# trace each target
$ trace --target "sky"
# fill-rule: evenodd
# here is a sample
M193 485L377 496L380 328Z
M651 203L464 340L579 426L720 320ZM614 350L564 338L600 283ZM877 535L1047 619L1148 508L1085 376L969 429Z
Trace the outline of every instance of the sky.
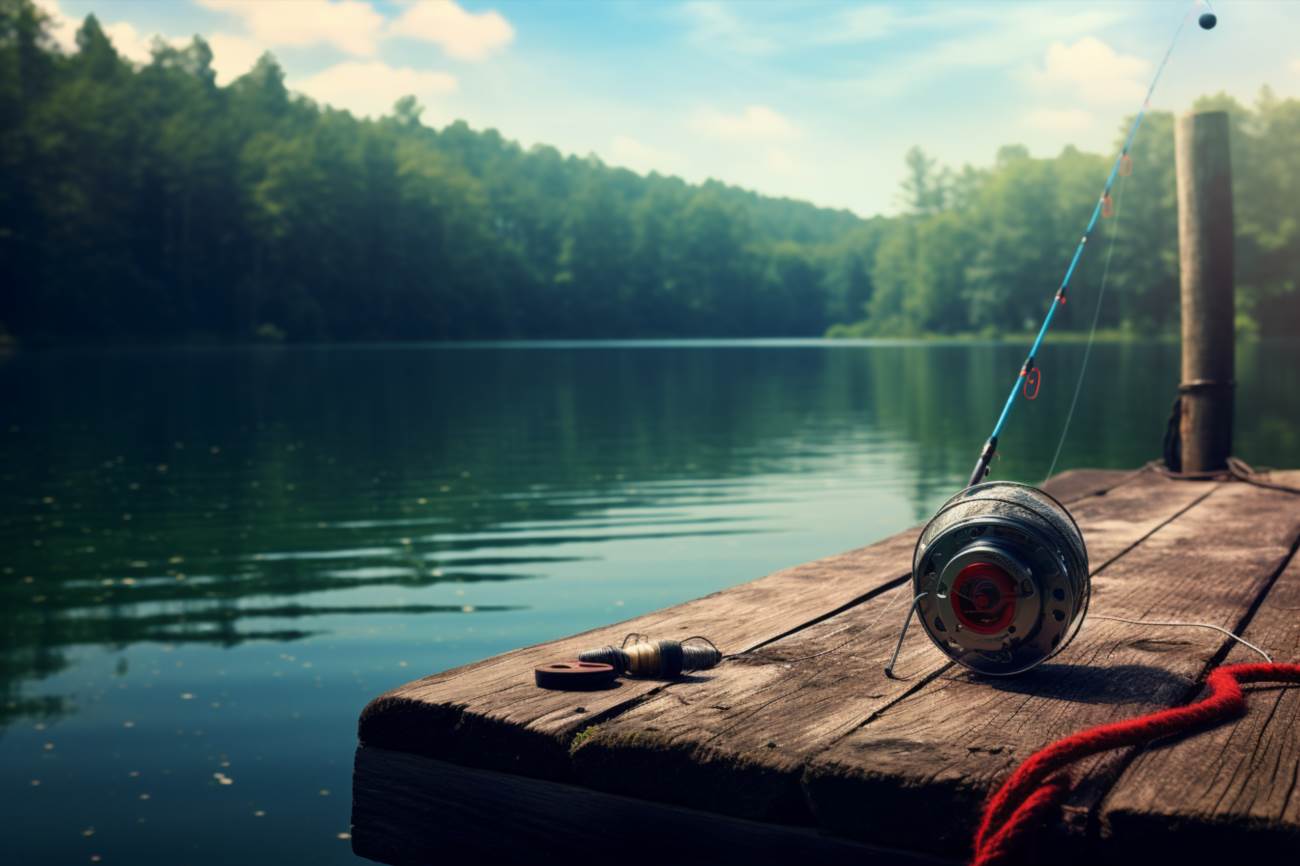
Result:
M770 194L868 214L897 212L905 151L916 144L947 166L988 165L1003 144L1023 144L1038 156L1052 156L1069 144L1094 152L1113 153L1124 118L1137 111L1156 66L1193 2L1170 0L1126 2L780 2L773 0L662 2L508 0L35 0L52 16L57 40L70 51L79 20L94 11L121 54L144 63L154 37L182 44L198 33L211 43L219 83L229 83L269 50L284 67L288 88L360 116L382 116L401 95L414 94L425 108L424 122L437 127L461 118L477 129L493 128L524 145L545 144L641 172L658 171L696 182L711 178ZM1192 22L1184 29L1152 102L1155 108L1185 112L1199 94L1226 92L1251 103L1265 84L1282 96L1300 97L1300 6L1295 0L1219 0L1217 28L1205 32Z

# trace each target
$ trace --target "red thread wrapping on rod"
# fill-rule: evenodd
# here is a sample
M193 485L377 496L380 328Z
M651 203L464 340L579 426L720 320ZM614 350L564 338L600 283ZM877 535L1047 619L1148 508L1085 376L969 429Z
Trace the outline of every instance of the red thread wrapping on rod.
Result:
M1245 704L1241 683L1276 682L1300 684L1300 664L1254 663L1218 667L1206 678L1210 696L1194 704L1159 711L1137 718L1093 727L1052 743L1027 759L989 799L974 844L972 866L1003 866L1025 860L1018 853L1018 841L1055 812L1070 789L1067 776L1057 771L1076 761L1110 749L1144 744L1156 739L1218 724L1245 715Z
M1024 394L1025 398L1030 401L1035 400L1038 395L1041 382L1041 373L1040 368L1035 367L1029 371L1023 386Z

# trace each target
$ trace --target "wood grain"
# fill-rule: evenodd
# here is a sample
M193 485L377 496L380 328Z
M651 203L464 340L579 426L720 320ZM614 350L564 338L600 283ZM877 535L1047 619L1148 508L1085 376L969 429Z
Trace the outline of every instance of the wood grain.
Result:
M848 866L956 866L950 861L831 838L810 830L761 824L604 794L573 786L461 766L362 745L355 758L351 836L353 851L359 856L398 866L466 862L489 863L571 864L602 861L637 864L742 863L751 866L785 866L799 862Z
M1054 740L1088 726L1132 716L1189 700L1207 666L1228 640L1207 631L1166 630L1089 619L1080 637L1055 661L1014 679L992 680L954 671L941 675L812 759L802 781L805 794L822 828L863 840L908 838L917 850L964 856L980 808L989 791L1029 754ZM1186 619L1235 628L1285 562L1300 529L1294 497L1242 484L1228 483L1094 577L1093 612L1143 619ZM1087 819L1128 758L1118 751L1079 764L1067 819L1056 831L1074 836L1087 830ZM1064 845L1054 859L1082 850Z
M868 547L780 571L768 577L621 623L552 642L529 647L409 683L372 701L361 714L358 738L366 744L444 759L468 765L547 778L569 778L569 743L579 731L618 714L665 689L665 682L628 680L605 692L570 693L539 690L532 681L532 668L544 662L573 657L580 651L619 641L632 630L666 638L706 633L728 653L743 653L791 634L865 601L907 579L916 530L909 529ZM1058 475L1047 486L1060 498L1102 498L1109 489L1149 483L1153 475L1089 470Z
M600 789L750 818L797 823L813 822L800 782L807 760L870 720L949 666L919 628L910 631L898 669L908 680L889 679L882 675L911 597L909 583L882 594L822 622L724 664L709 681L669 688L588 731L572 751L577 781ZM1173 482L1152 473L1104 495L1077 500L1072 511L1082 528L1096 568L1101 569L1214 489L1214 484Z
M1101 831L1116 862L1148 862L1157 855L1189 862L1212 860L1223 863L1238 861L1247 850L1251 858L1294 862L1300 854L1300 689L1260 685L1247 687L1247 715L1237 722L1146 750L1126 769L1101 806ZM1242 636L1268 650L1279 661L1300 662L1300 557L1293 557L1250 620ZM1259 656L1236 644L1224 663L1255 662ZM1292 510L1300 510L1300 499L1293 499ZM1292 473L1293 483L1300 482L1300 473Z

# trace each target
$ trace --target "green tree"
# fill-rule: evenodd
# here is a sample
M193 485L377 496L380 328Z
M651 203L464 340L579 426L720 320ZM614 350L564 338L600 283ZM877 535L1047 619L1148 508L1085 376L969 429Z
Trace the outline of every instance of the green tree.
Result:
M494 130L474 130L461 120L434 130L414 97L401 98L386 117L366 121L289 92L282 69L269 53L226 87L217 85L210 46L200 37L181 47L158 41L144 65L125 61L93 15L86 18L67 54L50 39L48 18L30 0L0 0L0 328L28 341L245 340L264 333L299 340L457 339L479 337L741 336L815 334L842 322L854 333L1017 331L1037 325L1067 266L1111 159L1069 148L1052 158L1035 158L1020 144L1002 147L991 166L949 169L915 146L905 154L900 216L869 218L727 186L631 172L541 145L524 148ZM1300 333L1300 223L1293 204L1300 196L1300 102L1263 91L1251 107L1218 93L1197 103L1232 114L1240 324L1266 334ZM1113 190L1115 215L1097 226L1058 323L1061 328L1083 328L1109 262L1103 325L1145 331L1172 330L1177 320L1177 249L1171 116L1151 113L1131 154L1132 173Z

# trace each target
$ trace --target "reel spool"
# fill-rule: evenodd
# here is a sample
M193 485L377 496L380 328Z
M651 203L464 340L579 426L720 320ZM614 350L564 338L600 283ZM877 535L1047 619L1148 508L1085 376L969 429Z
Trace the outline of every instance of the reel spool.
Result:
M1088 558L1082 535L1070 513L1054 498L1040 489L1014 482L996 481L971 486L948 499L922 531L913 556L913 589L921 622L934 645L955 661L979 673L1004 676L1024 672L1056 654L1076 636L1086 614L1090 593Z

